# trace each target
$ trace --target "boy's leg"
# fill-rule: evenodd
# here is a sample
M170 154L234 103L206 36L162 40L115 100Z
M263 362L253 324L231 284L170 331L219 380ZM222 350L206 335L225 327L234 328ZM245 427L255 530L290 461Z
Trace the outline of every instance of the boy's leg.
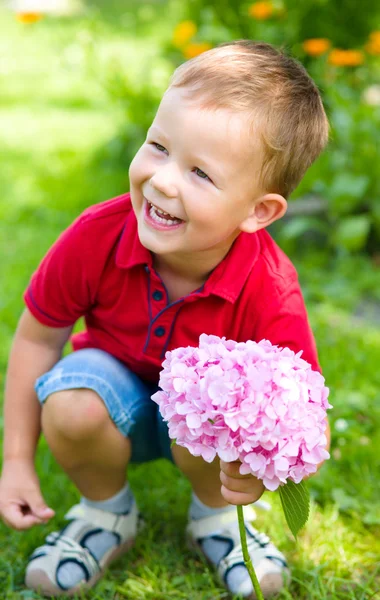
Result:
M131 442L119 431L111 420L108 411L100 397L91 389L74 389L57 392L50 395L43 406L42 413L42 429L50 449L58 463L62 467L84 497L95 501L99 501L107 499L119 492L126 483L126 471L131 455Z
M172 447L172 454L175 463L182 472L190 481L194 493L199 500L206 505L213 508L231 507L223 497L221 493L221 487L219 459L215 459L212 463L207 463L200 457L195 457L185 448L174 444Z
M193 490L192 502L190 507L188 532L191 539L201 550L210 562L214 564L229 591L247 598L254 598L252 582L244 565L241 549L236 507L227 503L221 493L221 488L219 458L209 465L200 457L194 457L184 448L174 444L172 451L174 461L191 483ZM258 532L248 522L254 518L254 511L249 507L245 507L246 527L250 555L263 592L266 598L277 592L283 587L283 578L288 572L287 565L284 556L275 548L266 535Z
M100 522L91 523L87 507L115 514L125 515L131 511L134 497L126 483L126 471L131 455L131 441L120 433L110 418L103 401L92 389L75 389L52 393L44 403L42 411L42 430L54 457L82 494L83 517L88 523L86 530L80 531L81 540L78 537L78 521L74 522L74 526L65 528L64 534L74 541L79 541L89 550L96 561L101 562L106 553L116 549L118 540L114 532L109 531L100 512ZM68 590L76 586L86 579L85 564L79 565L76 561L62 560L62 564L56 571L55 581ZM29 575L29 583L44 581L44 575L34 564L33 575ZM123 544L127 547L133 543L133 538L128 545L128 540L123 540ZM103 532L94 526L104 524ZM135 516L131 514L130 521L134 520ZM134 523L129 523L133 532Z
M61 532L48 536L45 544L33 553L27 570L26 585L52 595L71 593L84 585L88 587L95 583L108 563L133 543L137 528L137 511L131 491L126 483L126 468L131 459L138 462L154 458L157 450L154 445L155 413L148 387L116 359L101 351L90 349L76 352L64 358L48 373L39 378L36 385L37 394L42 404L42 429L53 455L82 494L81 504L72 508L67 515L68 523Z

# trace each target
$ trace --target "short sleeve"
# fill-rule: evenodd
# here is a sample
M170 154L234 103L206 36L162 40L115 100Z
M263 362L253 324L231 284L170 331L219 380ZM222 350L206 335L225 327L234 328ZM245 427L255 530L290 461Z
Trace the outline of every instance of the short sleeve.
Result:
M86 233L86 225L80 216L70 227L63 232L47 253L32 276L28 287L24 295L26 305L36 319L43 324L52 327L64 327L72 325L90 309L92 303L91 284L89 272L89 257L88 241Z
M297 353L302 350L302 358L312 365L313 370L321 371L318 359L316 344L309 322L306 308L297 276L286 285L282 291L273 293L271 301L262 307L261 314L256 327L255 336L256 340L267 339L273 344L282 347L287 347Z

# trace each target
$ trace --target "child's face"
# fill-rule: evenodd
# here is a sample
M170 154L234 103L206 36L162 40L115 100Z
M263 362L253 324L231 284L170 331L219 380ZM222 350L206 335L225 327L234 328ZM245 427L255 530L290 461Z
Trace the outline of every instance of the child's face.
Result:
M241 225L252 211L260 192L257 182L261 163L260 150L248 152L247 118L243 115L232 113L226 110L205 110L197 103L186 99L182 90L173 88L165 94L145 141L133 160L130 169L131 197L138 224L138 230L141 243L156 255L172 255L184 256L210 252L222 259L241 230Z

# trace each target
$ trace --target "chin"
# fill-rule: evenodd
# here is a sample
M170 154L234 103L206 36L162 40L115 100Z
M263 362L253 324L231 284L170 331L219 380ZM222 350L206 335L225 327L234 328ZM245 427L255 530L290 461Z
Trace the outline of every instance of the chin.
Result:
M149 232L146 232L144 225L140 226L139 224L138 229L138 235L140 242L146 249L154 254L163 254L164 252L162 248L161 249L159 244L149 235Z

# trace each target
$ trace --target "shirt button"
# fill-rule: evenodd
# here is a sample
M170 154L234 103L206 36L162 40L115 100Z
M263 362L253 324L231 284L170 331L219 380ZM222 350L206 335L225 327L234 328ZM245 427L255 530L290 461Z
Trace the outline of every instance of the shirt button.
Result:
M165 334L165 328L161 326L155 329L155 335L158 337L163 337Z
M154 300L157 301L158 301L162 300L163 296L163 293L161 291L157 290L155 290L152 295Z

